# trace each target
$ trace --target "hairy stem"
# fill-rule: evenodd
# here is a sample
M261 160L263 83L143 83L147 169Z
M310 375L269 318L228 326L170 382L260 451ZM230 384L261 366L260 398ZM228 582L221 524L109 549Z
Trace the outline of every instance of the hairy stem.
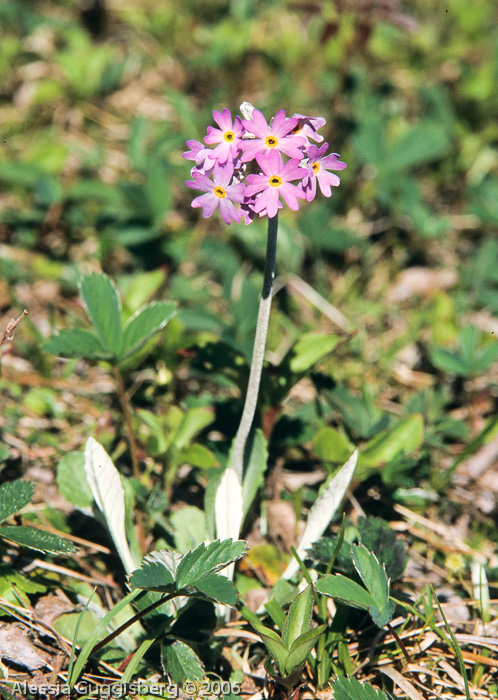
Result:
M276 256L278 224L278 214L268 219L268 232L263 287L259 308L252 360L244 407L240 423L235 439L233 449L232 465L242 483L244 459L244 452L253 421L257 403L266 344L271 305Z

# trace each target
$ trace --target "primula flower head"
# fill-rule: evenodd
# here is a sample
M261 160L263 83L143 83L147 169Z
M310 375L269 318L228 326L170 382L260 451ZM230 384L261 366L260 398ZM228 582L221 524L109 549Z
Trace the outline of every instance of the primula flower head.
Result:
M238 115L233 119L229 110L213 111L213 118L219 128L209 126L203 143L193 140L187 141L188 150L182 156L196 163L191 171L193 180L185 182L188 187L206 193L193 199L192 206L202 208L203 217L210 217L219 206L223 220L229 225L232 221L239 222L243 216L246 224L250 224L256 215L274 217L283 205L282 200L293 210L298 210L300 199L312 200L316 196L317 182L323 196L331 196L333 186L339 185L339 177L329 170L341 170L346 167L337 154L326 155L327 142L319 147L310 141L324 141L318 131L325 123L325 118L296 114L289 119L281 109L269 123L260 111L244 102L244 116L252 118L241 119ZM246 166L251 160L250 170Z

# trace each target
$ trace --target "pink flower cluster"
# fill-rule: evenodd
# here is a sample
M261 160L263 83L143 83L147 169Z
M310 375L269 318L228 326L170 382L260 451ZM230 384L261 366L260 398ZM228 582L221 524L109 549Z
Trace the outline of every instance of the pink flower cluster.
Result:
M314 199L318 186L325 197L331 196L331 188L340 184L339 176L329 171L346 169L346 164L340 161L337 154L326 155L328 143L318 146L311 141L319 143L324 139L317 132L325 123L325 119L296 114L287 119L284 110L279 110L269 125L260 110L254 109L250 119L233 118L229 110L225 107L221 113L213 110L213 118L219 128L209 126L203 143L193 140L187 141L188 151L183 154L184 158L196 162L191 171L192 180L186 182L187 187L206 193L194 198L192 207L202 207L203 218L211 216L219 205L224 222L230 224L232 220L238 224L243 216L246 224L250 224L256 215L274 217L282 206L281 197L292 210L298 210L300 199L310 201Z

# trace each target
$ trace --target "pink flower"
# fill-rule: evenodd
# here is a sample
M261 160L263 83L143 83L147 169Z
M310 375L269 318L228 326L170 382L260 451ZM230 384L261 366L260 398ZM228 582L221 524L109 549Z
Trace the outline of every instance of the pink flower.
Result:
M274 151L281 152L292 158L302 159L303 155L303 150L306 145L306 139L300 136L295 136L290 133L298 123L297 119L285 117L285 111L281 110L276 114L270 128L263 115L259 110L254 109L252 120L242 120L242 124L248 133L255 135L256 139L244 139L241 146L244 151L241 160L246 162L260 155L267 155Z
M310 146L308 153L308 175L302 180L302 188L305 193L307 201L312 201L316 194L317 181L323 196L330 197L332 193L331 187L340 185L340 178L333 173L327 172L330 170L342 170L347 167L346 163L339 160L338 154L324 155L328 147L328 143L325 143L319 147L315 145Z
M234 170L233 165L229 163L224 167L215 164L213 171L213 180L200 172L192 172L193 180L185 183L189 188L207 192L193 200L192 207L202 207L202 214L204 218L211 216L219 205L222 218L226 224L230 224L232 220L239 224L241 217L233 202L240 203L244 201L245 184L237 182L230 184Z
M299 114L295 114L292 116L298 120L297 125L292 130L292 134L306 137L308 139L312 139L318 142L323 141L323 137L317 133L320 128L325 125L326 121L325 118L319 117L312 117Z
M226 163L228 159L235 159L238 153L241 149L241 138L244 132L241 120L237 115L233 123L230 111L225 107L221 113L215 110L213 112L213 118L220 128L218 129L208 125L206 136L204 142L209 145L218 144L211 152L210 158L222 165Z
M288 206L295 211L299 208L298 200L307 198L303 191L289 181L301 179L306 175L306 170L299 167L299 160L291 159L284 164L279 152L274 150L267 155L257 154L256 159L262 171L262 174L254 174L247 177L248 186L245 193L247 197L258 195L253 205L254 211L259 214L265 211L269 217L274 217L280 205L279 197L282 196Z

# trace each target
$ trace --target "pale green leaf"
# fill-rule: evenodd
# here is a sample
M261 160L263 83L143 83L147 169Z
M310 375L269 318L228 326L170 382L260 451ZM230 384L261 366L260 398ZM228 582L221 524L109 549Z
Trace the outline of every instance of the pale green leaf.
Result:
M334 476L329 479L309 512L306 526L297 550L299 557L304 558L308 549L321 537L333 518L340 504L353 477L359 453L355 451L348 460ZM283 578L290 579L298 571L299 567L294 557L283 574Z
M400 421L393 427L387 428L370 440L362 452L359 461L360 466L378 466L382 464L388 463L401 454L408 454L414 451L420 447L424 438L424 426L423 419L421 414L415 414L405 418Z
M102 445L91 437L87 439L84 453L86 478L91 490L95 502L104 519L125 569L129 575L136 567L135 563L128 544L125 532L125 508L124 491L119 473Z
M175 545L177 550L183 554L193 549L200 544L207 538L205 512L195 506L187 505L172 513L170 517L170 521L175 533Z
M264 485L264 476L267 466L268 454L267 445L267 441L261 429L256 429L249 443L249 454L246 462L244 466L244 471L242 488L243 508L243 517L245 518L259 490Z
M327 356L338 344L340 337L331 334L307 333L300 337L297 343L293 346L289 363L291 371L295 373L302 373L308 370L320 360Z
M322 460L332 462L345 462L355 447L338 431L331 427L324 427L315 434L312 445L313 452Z

